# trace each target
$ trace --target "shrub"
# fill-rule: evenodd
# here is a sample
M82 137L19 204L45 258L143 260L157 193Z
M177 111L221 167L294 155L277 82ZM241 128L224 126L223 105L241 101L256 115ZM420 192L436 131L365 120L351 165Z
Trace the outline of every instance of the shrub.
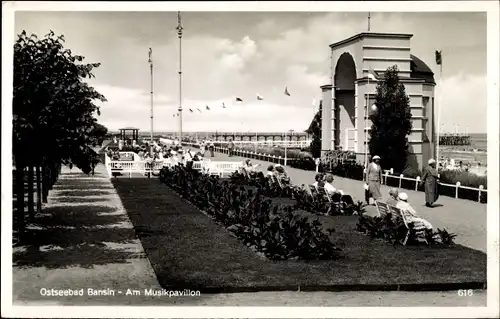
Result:
M182 165L172 169L164 168L160 174L160 179L198 207L203 210L216 221L223 225L234 234L248 246L272 260L295 259L330 259L337 258L340 251L331 240L331 234L335 230L331 229L325 231L318 220L310 221L306 218L300 218L293 213L293 208L273 205L271 200L264 197L257 181L257 187L252 188L241 184L242 179L240 175L235 174L229 179L223 180L216 176L203 175L197 171L187 170Z

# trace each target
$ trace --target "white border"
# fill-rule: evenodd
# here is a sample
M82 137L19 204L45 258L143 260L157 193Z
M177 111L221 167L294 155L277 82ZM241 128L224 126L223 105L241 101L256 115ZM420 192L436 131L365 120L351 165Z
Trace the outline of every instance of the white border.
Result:
M401 317L412 318L497 317L499 312L499 215L499 166L499 131L498 127L499 113L499 10L498 3L494 1L476 1L378 2L239 2L60 2L30 2L2 2L2 170L2 253L2 317L32 317L45 318L60 317L147 318L158 317L197 318L201 317L214 318L248 317L263 318L309 318L332 317L355 318L367 316L374 318L394 318ZM427 12L463 12L478 11L487 12L487 27L488 91L487 95L488 111L488 206L487 226L488 260L488 307L427 307L413 308L401 307L339 308L317 307L156 307L70 307L34 306L28 307L12 306L12 259L11 234L12 216L8 212L12 212L12 172L11 168L12 126L12 75L13 64L12 43L14 43L14 11L35 11L228 11L305 11L410 12L414 11Z

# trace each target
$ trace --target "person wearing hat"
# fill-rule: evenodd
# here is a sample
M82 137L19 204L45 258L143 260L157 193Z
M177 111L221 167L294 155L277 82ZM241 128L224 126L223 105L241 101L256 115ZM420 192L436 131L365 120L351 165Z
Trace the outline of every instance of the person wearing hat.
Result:
M273 165L269 165L267 169L267 171L266 176L270 177L274 175L274 173L275 167Z
M396 206L396 207L405 212L405 216L406 216L408 222L421 222L424 226L427 229L432 231L433 227L428 221L424 219L419 217L416 212L413 208L408 202L408 194L403 192L398 194L398 202Z
M424 184L425 195L426 207L433 207L433 205L437 200L439 196L438 184L439 180L439 176L436 167L436 162L433 158L428 161L428 166L424 168L423 173L420 184Z
M380 191L382 179L382 169L380 165L380 156L376 155L372 158L372 162L368 165L366 173L366 178L367 186L369 194L369 198L373 198L374 200L378 200L382 198L381 191Z
M233 143L232 139L230 139L228 145L228 156L231 157L233 156L234 145L234 141Z
M394 188L391 188L389 191L389 198L386 203L389 205L394 206L396 206L398 202L398 196L399 194L398 189Z

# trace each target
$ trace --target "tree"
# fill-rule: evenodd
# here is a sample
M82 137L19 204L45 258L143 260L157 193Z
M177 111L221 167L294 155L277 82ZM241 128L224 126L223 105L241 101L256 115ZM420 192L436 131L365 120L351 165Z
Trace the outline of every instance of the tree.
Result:
M310 147L310 150L314 158L318 158L321 157L321 123L322 105L322 101L320 101L319 107L319 111L316 113L311 122L309 127L306 131L307 134L312 135L312 139Z
M412 130L410 100L406 93L404 85L400 82L397 65L388 68L384 75L384 79L377 84L375 101L376 109L369 117L372 122L372 126L370 132L369 149L371 156L378 155L382 157L381 164L383 168L387 169L394 168L395 171L401 172L405 169L408 146L408 136Z
M47 189L55 182L61 163L72 162L85 169L92 158L91 146L97 144L102 136L106 134L102 125L98 124L94 114L100 115L99 107L94 102L95 100L106 101L105 97L99 93L84 80L94 78L92 69L99 67L99 63L83 64L84 57L72 54L71 50L63 48L64 36L56 36L52 31L40 40L35 34L28 36L23 30L14 45L14 81L13 104L13 154L16 167L17 199L17 212L24 215L24 191L23 187L24 169L28 166L30 173L30 179L33 175L32 167L42 167L41 172L37 171L37 177L41 175L43 185L43 197L47 196ZM22 229L24 216L19 216ZM31 179L27 183L34 183Z

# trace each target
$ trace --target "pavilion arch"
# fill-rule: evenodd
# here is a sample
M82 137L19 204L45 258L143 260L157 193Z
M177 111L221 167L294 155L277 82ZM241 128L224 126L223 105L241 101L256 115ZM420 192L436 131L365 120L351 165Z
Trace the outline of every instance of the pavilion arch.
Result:
M334 80L335 99L334 112L333 135L335 148L341 148L345 150L353 148L356 138L356 123L357 117L355 103L355 84L357 76L355 60L349 52L345 52L340 55L337 61L333 78Z

